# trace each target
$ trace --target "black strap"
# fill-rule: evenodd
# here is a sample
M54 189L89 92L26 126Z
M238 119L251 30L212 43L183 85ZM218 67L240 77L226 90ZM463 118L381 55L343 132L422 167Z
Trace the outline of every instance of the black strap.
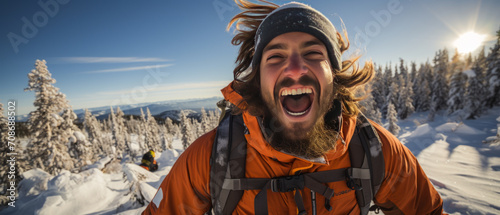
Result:
M348 186L355 190L356 197L361 210L361 214L368 214L370 208L370 204L378 190L383 180L385 171L385 164L382 151L382 145L377 133L364 115L361 112L358 116L358 120L355 134L349 144L349 151L351 163L351 167L348 171Z
M255 214L268 214L267 199L267 190L270 190L274 192L288 192L295 191L294 199L298 207L299 213L305 213L305 209L300 192L305 187L325 197L325 201L329 202L329 201L334 195L334 190L323 184L331 182L346 180L346 169L338 169L334 170L330 170L326 171L309 173L293 176L288 176L269 179L270 178L241 178L237 179L225 178L222 188L225 190L262 190L255 196L254 205Z
M245 166L246 162L247 146L244 134L246 129L241 115L232 115L229 110L220 122L212 150L212 155L210 161L211 168L210 171L210 184L209 184L212 201L212 208L215 214L231 214L236 207L243 194L243 190L233 190L223 189L224 179L233 178L245 178Z

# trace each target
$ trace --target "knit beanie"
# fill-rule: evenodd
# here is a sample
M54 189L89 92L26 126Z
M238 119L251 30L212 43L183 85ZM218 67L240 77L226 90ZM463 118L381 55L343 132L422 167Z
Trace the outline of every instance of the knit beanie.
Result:
M300 32L307 33L317 38L326 46L331 64L334 69L341 70L341 54L338 42L336 29L330 21L323 14L311 7L302 3L292 2L283 5L277 8L265 17L257 29L255 39L255 50L252 62L252 67L254 68L259 67L263 50L268 43L274 38L282 34L292 32Z

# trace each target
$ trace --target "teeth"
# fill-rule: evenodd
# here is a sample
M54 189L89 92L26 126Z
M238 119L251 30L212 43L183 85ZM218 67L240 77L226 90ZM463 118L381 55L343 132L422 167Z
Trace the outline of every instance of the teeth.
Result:
M287 113L293 116L300 116L306 113L307 111L307 110L302 112L298 112L298 113L291 112L285 109Z
M300 88L296 89L285 89L281 92L281 96L296 95L306 94L310 94L312 93L312 89L310 88Z

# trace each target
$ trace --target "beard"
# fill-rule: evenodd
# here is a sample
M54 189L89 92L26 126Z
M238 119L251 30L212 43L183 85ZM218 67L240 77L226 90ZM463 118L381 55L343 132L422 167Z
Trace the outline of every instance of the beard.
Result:
M277 150L297 156L309 159L317 158L323 156L329 151L334 149L339 136L338 132L328 127L324 122L322 117L313 127L311 130L306 132L304 137L300 138L293 138L288 135L288 131L284 130L285 131L275 132L270 136L270 143L273 148Z
M275 114L279 114L279 110L275 107L280 103L275 104L267 102L262 106L264 114L263 118L265 130L270 144L274 149L297 156L309 159L317 158L323 156L329 151L334 149L340 133L330 126L330 122L325 122L325 115L332 109L334 97L333 94L333 86L331 89L325 91L324 95L321 95L322 99L317 98L319 105L318 113L315 114L316 120L311 129L304 129L300 123L294 124L292 128L286 128L278 118L273 116ZM304 78L305 80L299 80L299 83L311 83L312 80L307 80L309 78ZM312 85L317 89L320 87L316 84ZM290 81L285 79L283 82ZM282 84L278 84L277 86L284 85ZM279 99L274 100L279 102Z

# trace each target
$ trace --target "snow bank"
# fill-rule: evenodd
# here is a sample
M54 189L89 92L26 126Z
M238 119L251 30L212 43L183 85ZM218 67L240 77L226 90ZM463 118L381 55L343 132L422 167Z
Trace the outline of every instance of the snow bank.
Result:
M157 159L158 164L161 166L172 166L178 158L179 154L176 149L168 149L164 151L161 154Z
M433 136L435 135L435 131L428 125L430 124L423 124L419 126L411 133L411 135L409 137L413 138L425 136Z
M105 157L95 162L94 164L90 165L84 167L84 171L85 170L93 168L96 168L100 170L102 170L106 165L107 164L112 161L111 160L113 159L108 156Z
M19 197L31 196L41 194L39 193L47 189L47 185L48 181L52 178L52 176L46 172L38 168L36 168L31 170L27 171L22 174L24 179L20 182L19 189Z
M101 171L94 168L77 174L73 174L68 171L64 171L47 182L47 190L41 192L36 196L20 196L15 208L11 207L1 211L0 214L46 214L50 215L55 214L86 214L94 211L94 207L101 207L110 203L108 197L111 192L106 186L106 181ZM34 179L31 181L37 181L40 177L47 178L43 171L39 170L38 171L29 173L30 177L26 179Z
M461 123L446 123L437 127L436 126L436 131L441 132L454 132L463 134L468 135L472 135L485 134L485 132L479 130L471 127L465 124Z
M128 181L132 182L145 181L143 182L157 181L161 178L160 177L153 173L135 164L131 164L129 163L123 165L123 171L126 176Z

